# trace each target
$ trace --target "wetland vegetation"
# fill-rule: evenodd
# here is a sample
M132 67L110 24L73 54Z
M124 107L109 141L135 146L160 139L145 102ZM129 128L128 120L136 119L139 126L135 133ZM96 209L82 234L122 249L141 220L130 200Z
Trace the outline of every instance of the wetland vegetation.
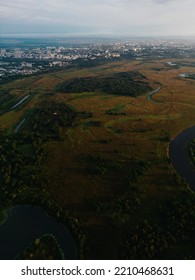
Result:
M187 79L178 79L178 71L183 71L182 66L168 71L164 66L167 60L154 59L151 64L148 58L146 61L128 60L106 63L88 68L68 69L7 82L0 86L0 193L1 210L17 205L34 205L39 206L69 229L77 245L78 258L89 259L178 259L193 259L195 250L194 195L183 179L176 172L171 163L167 153L170 140L180 131L194 124L194 110L195 104L193 84ZM59 259L63 257L58 245L58 240L52 237L48 231L43 236L39 236L18 255L17 259ZM162 88L153 98L164 102L153 102L147 98L147 94L158 87L160 82ZM16 108L10 109L29 94L29 88L33 93L30 98ZM194 146L194 141L189 145L189 153L192 160ZM1 213L0 221L4 219Z

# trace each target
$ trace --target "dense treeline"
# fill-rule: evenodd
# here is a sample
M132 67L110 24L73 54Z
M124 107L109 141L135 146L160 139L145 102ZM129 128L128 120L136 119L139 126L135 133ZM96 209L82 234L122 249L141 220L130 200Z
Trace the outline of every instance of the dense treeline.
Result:
M72 127L76 124L77 116L78 118L78 113L68 106L67 105L53 102L48 102L43 104L41 104L38 109L37 107L34 111L32 116L29 120L27 125L25 129L25 132L29 132L31 135L31 137L37 136L45 140L52 139L60 140L60 128L67 128Z
M43 153L42 142L40 138L33 139L26 137L20 139L17 135L9 136L1 135L0 148L0 180L1 198L6 198L11 199L16 197L19 192L30 187L35 188L33 187L40 188L43 184L43 179L41 165L43 157Z
M35 241L15 258L18 260L59 260L63 259L63 254L62 254L58 244L54 236L50 235L45 235L41 237L36 239L35 240Z
M82 250L85 236L77 219L75 218L65 209L56 204L46 191L45 185L48 183L44 173L44 168L43 168L46 158L44 147L44 142L55 138L60 139L60 128L63 127L67 128L71 127L75 124L77 117L86 118L91 117L91 113L83 112L77 113L71 108L63 104L57 104L52 102L48 102L44 104L41 104L39 108L35 109L26 116L28 120L27 124L20 133L11 133L1 132L0 143L0 201L1 207L8 207L9 205L26 204L41 206L47 213L55 217L61 222L67 225L76 241L78 246L78 256L82 258Z
M37 109L31 114L28 115L29 118L27 123L20 133L11 133L1 132L0 139L0 187L1 195L0 197L2 205L6 199L11 199L16 198L19 194L27 191L36 189L41 191L45 183L44 170L42 167L45 159L44 142L51 139L60 137L60 127L69 127L74 125L77 116L75 111L67 106L60 104L48 103L45 107L43 106Z
M195 167L195 139L193 140L192 140L188 147L188 152L190 160Z
M47 181L44 175L44 171L43 164L45 160L44 154L43 141L40 137L34 138L33 139L28 136L21 138L21 135L5 136L1 135L0 150L0 193L1 191L0 201L1 207L6 207L9 205L19 204L23 205L25 204L41 206L46 212L57 219L61 222L67 225L76 241L78 246L78 256L82 257L83 244L85 239L85 236L77 219L75 218L65 209L56 204L48 194L45 188Z
M0 92L0 115L6 112L16 103L17 99L17 97L9 93L2 90Z
M120 73L114 76L110 77L100 78L102 77L86 78L78 78L59 84L56 88L57 91L62 91L66 93L72 93L93 92L97 92L95 91L106 93L136 97L151 90L151 87L145 82L139 80L145 78L135 72L129 72L127 73Z
M195 259L195 244L194 240L195 230L195 211L194 207L195 203L195 196L190 193L184 193L182 198L176 199L168 203L165 208L160 208L161 216L161 220L159 220L158 224L152 224L147 220L139 224L135 227L129 226L133 229L126 230L126 239L123 244L120 254L120 258L125 259Z

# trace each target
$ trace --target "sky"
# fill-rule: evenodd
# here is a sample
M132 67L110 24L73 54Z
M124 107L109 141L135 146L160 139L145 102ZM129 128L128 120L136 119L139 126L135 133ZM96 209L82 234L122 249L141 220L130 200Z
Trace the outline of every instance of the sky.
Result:
M116 36L195 36L195 18L194 14L195 8L195 0L0 0L0 35L15 34L56 34L75 35Z

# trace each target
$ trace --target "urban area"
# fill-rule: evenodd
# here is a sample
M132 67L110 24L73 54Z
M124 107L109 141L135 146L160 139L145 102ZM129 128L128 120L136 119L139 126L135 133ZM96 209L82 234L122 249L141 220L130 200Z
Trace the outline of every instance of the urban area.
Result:
M13 46L10 44L1 44L3 41L1 38L0 42L0 81L14 77L25 75L30 75L38 73L52 71L56 69L68 67L76 65L92 66L107 60L116 60L122 58L135 58L139 60L143 58L151 57L155 58L172 57L170 58L179 57L184 58L195 57L195 41L170 40L154 40L150 39L140 40L138 39L129 41L127 40L122 40L118 42L113 40L103 40L99 41L93 40L86 40L84 39L77 42L73 40L68 42L55 40L54 44L50 45L49 42L41 45L39 39L33 48L27 45L28 39L20 42L19 46Z

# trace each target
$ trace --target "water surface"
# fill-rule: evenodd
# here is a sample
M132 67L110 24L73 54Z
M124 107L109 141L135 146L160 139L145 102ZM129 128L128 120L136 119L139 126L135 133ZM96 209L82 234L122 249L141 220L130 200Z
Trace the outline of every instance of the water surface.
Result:
M40 207L28 206L16 206L8 211L6 220L0 227L0 259L8 260L14 259L19 253L32 243L35 239L40 237L45 234L50 234L54 235L58 243L63 251L65 259L77 259L77 252L76 245L71 235L67 229L63 224L58 222L55 218L48 216Z

